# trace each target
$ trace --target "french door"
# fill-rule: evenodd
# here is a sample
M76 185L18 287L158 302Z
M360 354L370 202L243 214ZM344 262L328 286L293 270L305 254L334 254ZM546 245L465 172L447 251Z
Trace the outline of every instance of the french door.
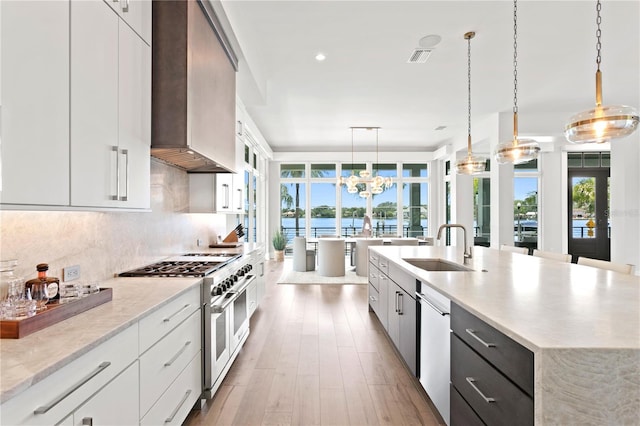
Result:
M568 201L569 210L568 225L568 249L575 263L578 256L606 260L610 260L610 235L609 212L609 183L610 173L609 168L590 168L573 169L569 168L568 173L569 184Z

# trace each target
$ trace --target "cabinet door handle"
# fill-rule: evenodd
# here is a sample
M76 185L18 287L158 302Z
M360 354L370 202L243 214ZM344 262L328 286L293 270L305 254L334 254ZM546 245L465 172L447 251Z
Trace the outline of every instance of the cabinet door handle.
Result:
M187 341L183 347L168 361L164 363L164 366L167 367L172 365L177 359L187 348L191 343L191 341Z
M102 362L97 368L68 389L48 404L40 407L36 408L34 412L35 415L44 414L54 407L82 386L104 370L111 365L111 362Z
M93 421L92 417L84 417L81 424L84 425L92 426L93 425Z
M420 300L424 302L442 316L451 315L447 312L444 312L444 311L440 309L423 295L422 293L416 292L416 298L417 296Z
M238 206L237 208L240 212L242 209L242 189L238 189L236 190L238 193Z
M122 8L122 11L125 13L129 12L129 0L125 0L125 2Z
M120 201L128 201L129 181L129 154L128 149L123 149L119 152L125 157L125 188L124 195L119 197Z
M474 384L475 380L474 378L470 377L466 377L466 380L470 385L485 401L485 402L490 403L495 402L495 399L490 397L485 396L479 388Z
M225 209L228 209L229 207L229 185L227 184L223 184L222 186L224 190L225 194L224 192L225 205L221 208Z
M111 151L115 153L116 158L115 177L115 194L112 194L110 197L111 200L119 200L120 179L119 170L119 151L118 146L112 146Z
M493 343L488 343L486 342L475 334L475 331L472 329L465 329L466 332L482 344L487 348L497 346Z
M399 312L398 310L399 315L403 315L403 295L402 293L398 293L399 301Z
M238 120L237 123L237 134L238 136L242 136L243 134L243 125L242 121Z
M170 417L166 418L164 423L171 423L179 410L185 402L191 393L192 392L189 388L182 399L178 405L171 414Z
M168 317L163 318L163 322L170 322L172 319L174 317L182 312L190 306L190 304L186 304L180 309Z

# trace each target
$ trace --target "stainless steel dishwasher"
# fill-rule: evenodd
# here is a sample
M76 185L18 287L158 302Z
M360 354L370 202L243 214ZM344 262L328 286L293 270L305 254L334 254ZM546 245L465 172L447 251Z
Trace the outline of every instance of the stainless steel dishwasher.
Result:
M420 343L419 366L419 380L425 390L440 413L446 424L450 424L450 392L449 388L450 378L450 300L425 284L420 282L420 290L415 293L419 302Z

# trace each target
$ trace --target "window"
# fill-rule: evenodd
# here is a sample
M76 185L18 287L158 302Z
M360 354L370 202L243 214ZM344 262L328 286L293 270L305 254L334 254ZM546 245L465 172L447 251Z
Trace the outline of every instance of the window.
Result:
M474 196L474 245L477 245L489 247L490 245L490 178L484 178L480 177L473 180Z
M321 235L337 235L336 228L336 194L335 183L315 183L311 182L311 206L310 233L311 237L317 237ZM334 178L335 176L335 167L334 169Z
M538 160L536 159L525 163L514 166L514 241L515 245L532 249L537 248L538 236Z

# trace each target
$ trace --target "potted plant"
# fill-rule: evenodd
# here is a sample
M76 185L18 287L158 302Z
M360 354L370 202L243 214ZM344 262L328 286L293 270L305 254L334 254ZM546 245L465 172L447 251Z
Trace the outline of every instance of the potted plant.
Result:
M286 245L286 238L284 234L281 230L276 230L272 238L272 241L275 252L275 260L279 262L284 261L284 252Z

